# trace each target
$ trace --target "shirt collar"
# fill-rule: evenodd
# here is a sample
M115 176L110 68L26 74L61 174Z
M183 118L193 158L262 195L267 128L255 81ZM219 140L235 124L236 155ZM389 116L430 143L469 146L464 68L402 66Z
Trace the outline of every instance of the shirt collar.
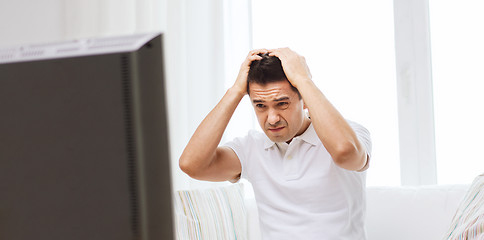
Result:
M274 146L275 144L275 142L273 142L267 137L268 136L264 134L264 149L266 150Z
M300 139L312 145L316 145L320 143L320 140L314 129L313 125L311 123L304 133L299 136Z
M297 137L294 138L300 139L312 145L316 145L320 143L320 140L316 133L312 124L312 122L308 127L304 133ZM268 149L274 146L276 143L272 141L264 134L265 139L264 140L264 149Z

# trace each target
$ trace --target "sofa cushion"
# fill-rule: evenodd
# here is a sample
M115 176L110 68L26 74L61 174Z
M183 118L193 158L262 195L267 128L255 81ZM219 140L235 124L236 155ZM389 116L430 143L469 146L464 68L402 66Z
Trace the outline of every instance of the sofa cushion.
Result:
M369 240L419 240L440 239L445 232L459 203L468 189L469 185L432 185L428 186L410 187L411 186L394 187L371 187L367 188L367 216L366 227Z
M456 239L484 239L484 173L475 179L457 210L453 218L449 229L443 239L447 239L451 240Z
M177 191L175 195L175 199L174 203L175 211L176 233L177 239L194 239L233 240L237 239L244 240L248 239L247 224L247 210L245 206L242 184L239 183L230 185L205 189L201 189L182 191Z

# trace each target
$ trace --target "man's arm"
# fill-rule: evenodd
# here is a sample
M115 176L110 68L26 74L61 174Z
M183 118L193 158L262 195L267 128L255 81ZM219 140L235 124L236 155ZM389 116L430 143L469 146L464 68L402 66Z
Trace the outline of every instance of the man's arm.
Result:
M264 49L251 51L243 63L236 81L234 85L226 93L213 110L209 113L196 130L183 152L179 160L179 164L181 169L190 176L198 180L219 181L232 180L239 177L241 172L241 165L237 156L233 150L227 147L218 147L224 132L236 108L247 92L247 75L252 61L262 59L256 54L268 52Z
M270 55L277 56L281 61L285 73L289 81L300 93L307 108L308 108L315 131L325 147L331 155L335 163L339 166L348 170L360 171L367 168L368 157L365 147L361 144L352 128L314 83L308 67L304 58L286 47L282 49L270 50Z

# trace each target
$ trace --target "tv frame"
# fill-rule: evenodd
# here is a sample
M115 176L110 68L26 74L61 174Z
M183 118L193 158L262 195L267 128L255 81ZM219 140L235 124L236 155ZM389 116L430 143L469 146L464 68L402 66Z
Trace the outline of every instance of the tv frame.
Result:
M168 129L164 69L162 33L149 33L114 37L92 38L44 44L34 44L0 49L0 110L3 114L0 118L0 225L0 239L19 240L33 239L106 240L147 240L174 239L174 229Z

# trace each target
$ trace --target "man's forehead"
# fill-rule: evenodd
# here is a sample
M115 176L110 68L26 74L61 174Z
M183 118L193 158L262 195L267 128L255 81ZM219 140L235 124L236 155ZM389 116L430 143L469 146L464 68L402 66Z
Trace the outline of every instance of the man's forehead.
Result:
M290 100L295 97L297 97L297 93L293 91L291 87L286 81L285 85L284 82L277 82L273 83L268 83L264 85L259 84L255 83L251 83L250 88L249 96L253 102L268 101L285 101Z
M278 89L271 89L266 91L262 90L258 90L254 89L255 90L251 91L250 98L253 102L270 102L289 101L293 99L293 98L297 98L297 93L291 90L287 91L282 90Z
M266 102L270 101L277 102L286 101L290 101L290 98L286 96L286 97L277 98L273 99L254 98L252 98L252 102L255 103Z

